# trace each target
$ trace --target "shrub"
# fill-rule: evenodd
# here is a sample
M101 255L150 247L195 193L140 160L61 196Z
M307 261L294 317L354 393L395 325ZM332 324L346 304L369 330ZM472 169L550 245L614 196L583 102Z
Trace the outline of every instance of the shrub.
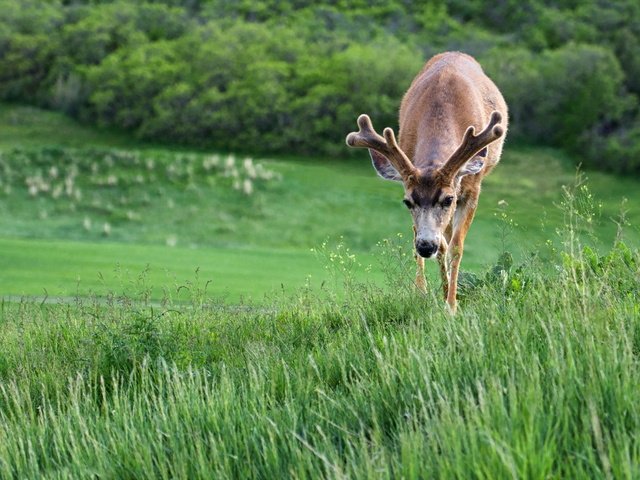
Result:
M504 93L511 108L512 136L565 147L590 163L619 171L636 171L637 134L623 124L638 122L637 100L626 92L640 94L640 65L635 46L640 45L640 11L635 1L623 0L609 4L568 0L548 5L538 2L501 2L443 0L426 5L397 0L368 2L357 0L319 5L311 1L195 2L191 0L60 2L0 0L0 99L26 101L62 110L86 121L127 129L145 138L245 151L345 154L343 139L359 113L367 111L378 125L395 125L400 97L427 57L441 50L462 50L479 58Z
M637 99L626 92L624 85L624 74L616 58L610 50L599 46L570 44L559 49L546 51L539 55L523 49L509 51L495 50L488 53L484 63L486 69L500 87L510 107L512 135L534 142L549 143L567 148L589 161L593 161L596 155L605 154L606 158L598 160L612 165L618 162L612 150L597 146L603 143L609 145L611 142L602 137L610 133L601 127L615 125L624 119L637 105ZM631 162L619 166L621 170L634 167ZM627 136L630 144L633 140Z

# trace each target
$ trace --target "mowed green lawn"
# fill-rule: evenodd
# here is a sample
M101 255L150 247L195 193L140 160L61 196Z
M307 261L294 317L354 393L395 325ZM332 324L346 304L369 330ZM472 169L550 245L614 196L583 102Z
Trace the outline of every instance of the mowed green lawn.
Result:
M76 295L134 294L147 290L153 299L184 296L186 289L207 284L207 293L235 302L241 299L256 301L275 291L293 291L309 282L315 289L331 279L325 267L329 263L311 252L328 239L331 246L340 243L356 255L355 278L375 283L383 281L382 266L397 260L376 246L387 237L403 245L410 256L411 220L401 202L401 186L377 178L365 152L349 158L345 149L345 158L309 158L259 159L260 163L283 177L280 181L269 183L250 196L217 185L188 188L163 183L149 188L149 200L132 221L80 208L64 208L44 197L30 198L24 185L13 185L10 194L0 192L0 295L4 297L31 296L70 297ZM467 240L463 269L480 272L490 267L505 248L518 259L545 247L546 241L561 242L556 230L564 215L559 208L563 186L575 184L575 172L570 160L557 150L507 145L500 167L486 180L480 206ZM0 150L19 148L35 149L52 145L77 148L98 147L140 151L151 157L184 154L183 150L141 143L123 134L86 128L58 114L26 107L0 106ZM638 246L640 218L638 207L640 181L587 171L587 185L594 198L582 195L595 211L592 234L604 246L611 244L616 233L615 221L623 208L632 227L624 231L629 244ZM100 226L110 223L109 236ZM115 200L121 194L116 187L113 192ZM92 228L81 227L89 219ZM431 277L435 274L435 265L430 265Z
M33 295L55 297L83 296L113 294L141 298L149 293L153 299L165 297L178 301L191 296L193 289L206 289L207 293L224 300L234 301L258 299L261 294L282 293L283 289L288 295L310 277L311 281L326 276L311 252L255 248L251 249L205 248L195 251L188 248L131 244L79 242L69 241L1 238L0 245L1 288L4 295Z

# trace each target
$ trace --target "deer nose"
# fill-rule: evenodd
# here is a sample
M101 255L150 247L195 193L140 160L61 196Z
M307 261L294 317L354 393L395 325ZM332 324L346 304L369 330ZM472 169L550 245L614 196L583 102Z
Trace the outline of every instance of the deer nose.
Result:
M429 258L433 256L437 252L438 248L438 244L434 242L430 241L418 240L415 246L418 253L421 257L425 258Z

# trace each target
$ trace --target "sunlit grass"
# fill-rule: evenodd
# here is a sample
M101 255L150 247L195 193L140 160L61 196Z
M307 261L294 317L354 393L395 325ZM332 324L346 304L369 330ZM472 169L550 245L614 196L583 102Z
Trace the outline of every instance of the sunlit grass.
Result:
M640 455L636 432L640 426L640 411L636 399L640 381L637 359L640 337L640 254L619 243L604 256L575 242L558 252L551 272L537 260L489 271L467 290L456 317L450 317L436 291L420 297L406 280L380 288L348 280L348 271L338 267L348 287L345 298L306 289L287 297L272 296L268 304L229 306L209 297L203 282L194 281L185 306L169 302L153 306L141 295L115 298L106 303L79 299L72 304L2 303L0 315L0 476L10 478L148 477L169 478L515 478L634 478L639 475ZM334 259L349 259L347 251L333 251Z
M211 152L179 152L132 143L113 133L84 129L53 114L13 107L0 109L0 123L14 122L13 137L0 136L4 151L16 143L42 153L55 137L66 151L87 155L86 144L122 152L126 159L92 173L90 159L85 177L66 182L67 164L48 163L21 175L0 198L0 293L10 297L0 301L0 478L634 478L640 476L638 352L640 348L640 255L637 249L639 219L633 195L638 181L589 172L586 183L556 150L508 146L502 163L488 179L465 250L458 316L448 314L431 264L428 294L418 294L413 283L410 220L400 203L400 187L375 178L366 158L350 161L290 158L263 162L283 180L253 184L251 193L225 169L229 156L212 157ZM93 194L113 210L82 205ZM164 174L149 178L148 158ZM248 176L253 168L233 160ZM140 160L134 169L125 166L132 157ZM62 135L54 136L58 118Z
M364 151L361 156L348 159L291 158L247 160L225 154L170 149L141 143L116 133L85 128L59 114L26 107L2 105L0 109L0 146L4 160L14 148L31 158L32 166L19 163L11 175L0 174L0 236L3 246L0 294L5 295L51 295L72 296L80 292L93 292L103 295L122 290L122 283L112 273L121 267L135 278L142 270L149 270L155 298L160 298L167 281L179 283L199 268L216 293L229 298L259 298L279 287L296 288L306 285L308 274L317 285L326 279L310 251L328 239L332 245L340 241L367 265L373 265L370 273L360 269L358 279L381 279L379 243L402 234L407 256L411 253L411 220L401 203L401 186L377 178ZM517 261L553 242L563 241L556 232L563 219L561 208L563 186L577 183L571 161L556 150L508 145L501 163L485 181L477 214L467 239L462 269L477 273L493 265L506 247ZM613 243L621 211L627 210L626 241L631 245L640 245L640 211L637 207L638 180L586 171L587 185L598 205L588 232L601 249ZM437 268L429 263L428 272L434 278ZM245 179L251 181L250 194L246 193Z

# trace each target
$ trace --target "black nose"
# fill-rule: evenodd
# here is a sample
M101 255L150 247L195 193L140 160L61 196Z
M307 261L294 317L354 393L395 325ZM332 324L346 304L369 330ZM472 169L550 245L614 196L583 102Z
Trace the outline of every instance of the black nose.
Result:
M429 258L435 254L438 249L438 245L434 242L422 241L418 241L416 244L416 250L420 256L425 258Z

